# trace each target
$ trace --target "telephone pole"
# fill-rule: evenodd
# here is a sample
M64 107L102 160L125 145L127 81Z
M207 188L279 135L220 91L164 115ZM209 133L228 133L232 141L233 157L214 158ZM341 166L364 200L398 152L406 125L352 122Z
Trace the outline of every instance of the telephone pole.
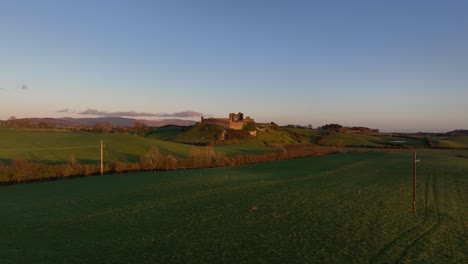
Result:
M102 140L101 139L100 150L100 171L102 176L103 174L103 169L104 171L103 164L103 151L104 145Z

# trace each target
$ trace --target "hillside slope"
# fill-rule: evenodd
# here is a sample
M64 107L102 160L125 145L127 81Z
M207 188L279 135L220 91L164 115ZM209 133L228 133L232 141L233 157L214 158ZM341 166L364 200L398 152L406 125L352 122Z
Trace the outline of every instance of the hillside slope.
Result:
M320 133L315 130L303 129L286 129L273 124L257 124L257 136L252 136L245 132L236 130L227 130L220 126L214 125L199 124L175 135L172 141L181 143L194 144L211 144L215 145L220 144L242 144L268 146L269 145L288 145L295 144L314 143L321 137ZM221 135L225 130L226 132L224 140L220 140Z
M32 160L50 163L61 163L73 160L84 163L96 162L100 160L100 141L103 140L105 145L104 159L109 162L120 161L137 161L151 149L155 149L164 154L168 154L176 156L187 156L191 150L192 146L165 141L145 138L127 134L114 133L106 134L100 134L85 132L72 132L38 131L0 129L0 160L7 163L13 160Z

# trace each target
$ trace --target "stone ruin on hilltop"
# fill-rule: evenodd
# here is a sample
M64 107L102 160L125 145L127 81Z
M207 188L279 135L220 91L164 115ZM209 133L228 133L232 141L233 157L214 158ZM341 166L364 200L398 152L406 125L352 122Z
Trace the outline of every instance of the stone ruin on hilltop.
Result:
M243 126L247 123L251 122L255 123L254 119L253 119L248 116L244 118L244 114L240 112L236 113L238 114L232 113L229 114L229 118L207 118L201 117L201 124L212 124L222 126L225 128L237 130L242 130Z

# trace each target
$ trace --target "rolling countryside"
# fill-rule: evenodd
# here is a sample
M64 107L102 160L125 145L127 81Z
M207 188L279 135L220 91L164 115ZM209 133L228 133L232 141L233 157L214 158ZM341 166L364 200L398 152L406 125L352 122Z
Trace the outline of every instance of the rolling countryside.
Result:
M71 1L49 0L0 1L0 264L377 264L468 264L468 117L468 1L333 1L139 0Z

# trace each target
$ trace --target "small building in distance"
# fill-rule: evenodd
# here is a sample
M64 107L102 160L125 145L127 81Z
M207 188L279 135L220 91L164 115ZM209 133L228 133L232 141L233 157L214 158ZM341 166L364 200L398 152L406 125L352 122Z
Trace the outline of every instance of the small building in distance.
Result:
M201 117L201 124L212 124L222 126L229 129L240 130L242 129L245 123L254 122L255 122L254 119L253 119L248 116L244 118L244 114L240 112L238 113L231 113L229 114L229 118L207 118Z

